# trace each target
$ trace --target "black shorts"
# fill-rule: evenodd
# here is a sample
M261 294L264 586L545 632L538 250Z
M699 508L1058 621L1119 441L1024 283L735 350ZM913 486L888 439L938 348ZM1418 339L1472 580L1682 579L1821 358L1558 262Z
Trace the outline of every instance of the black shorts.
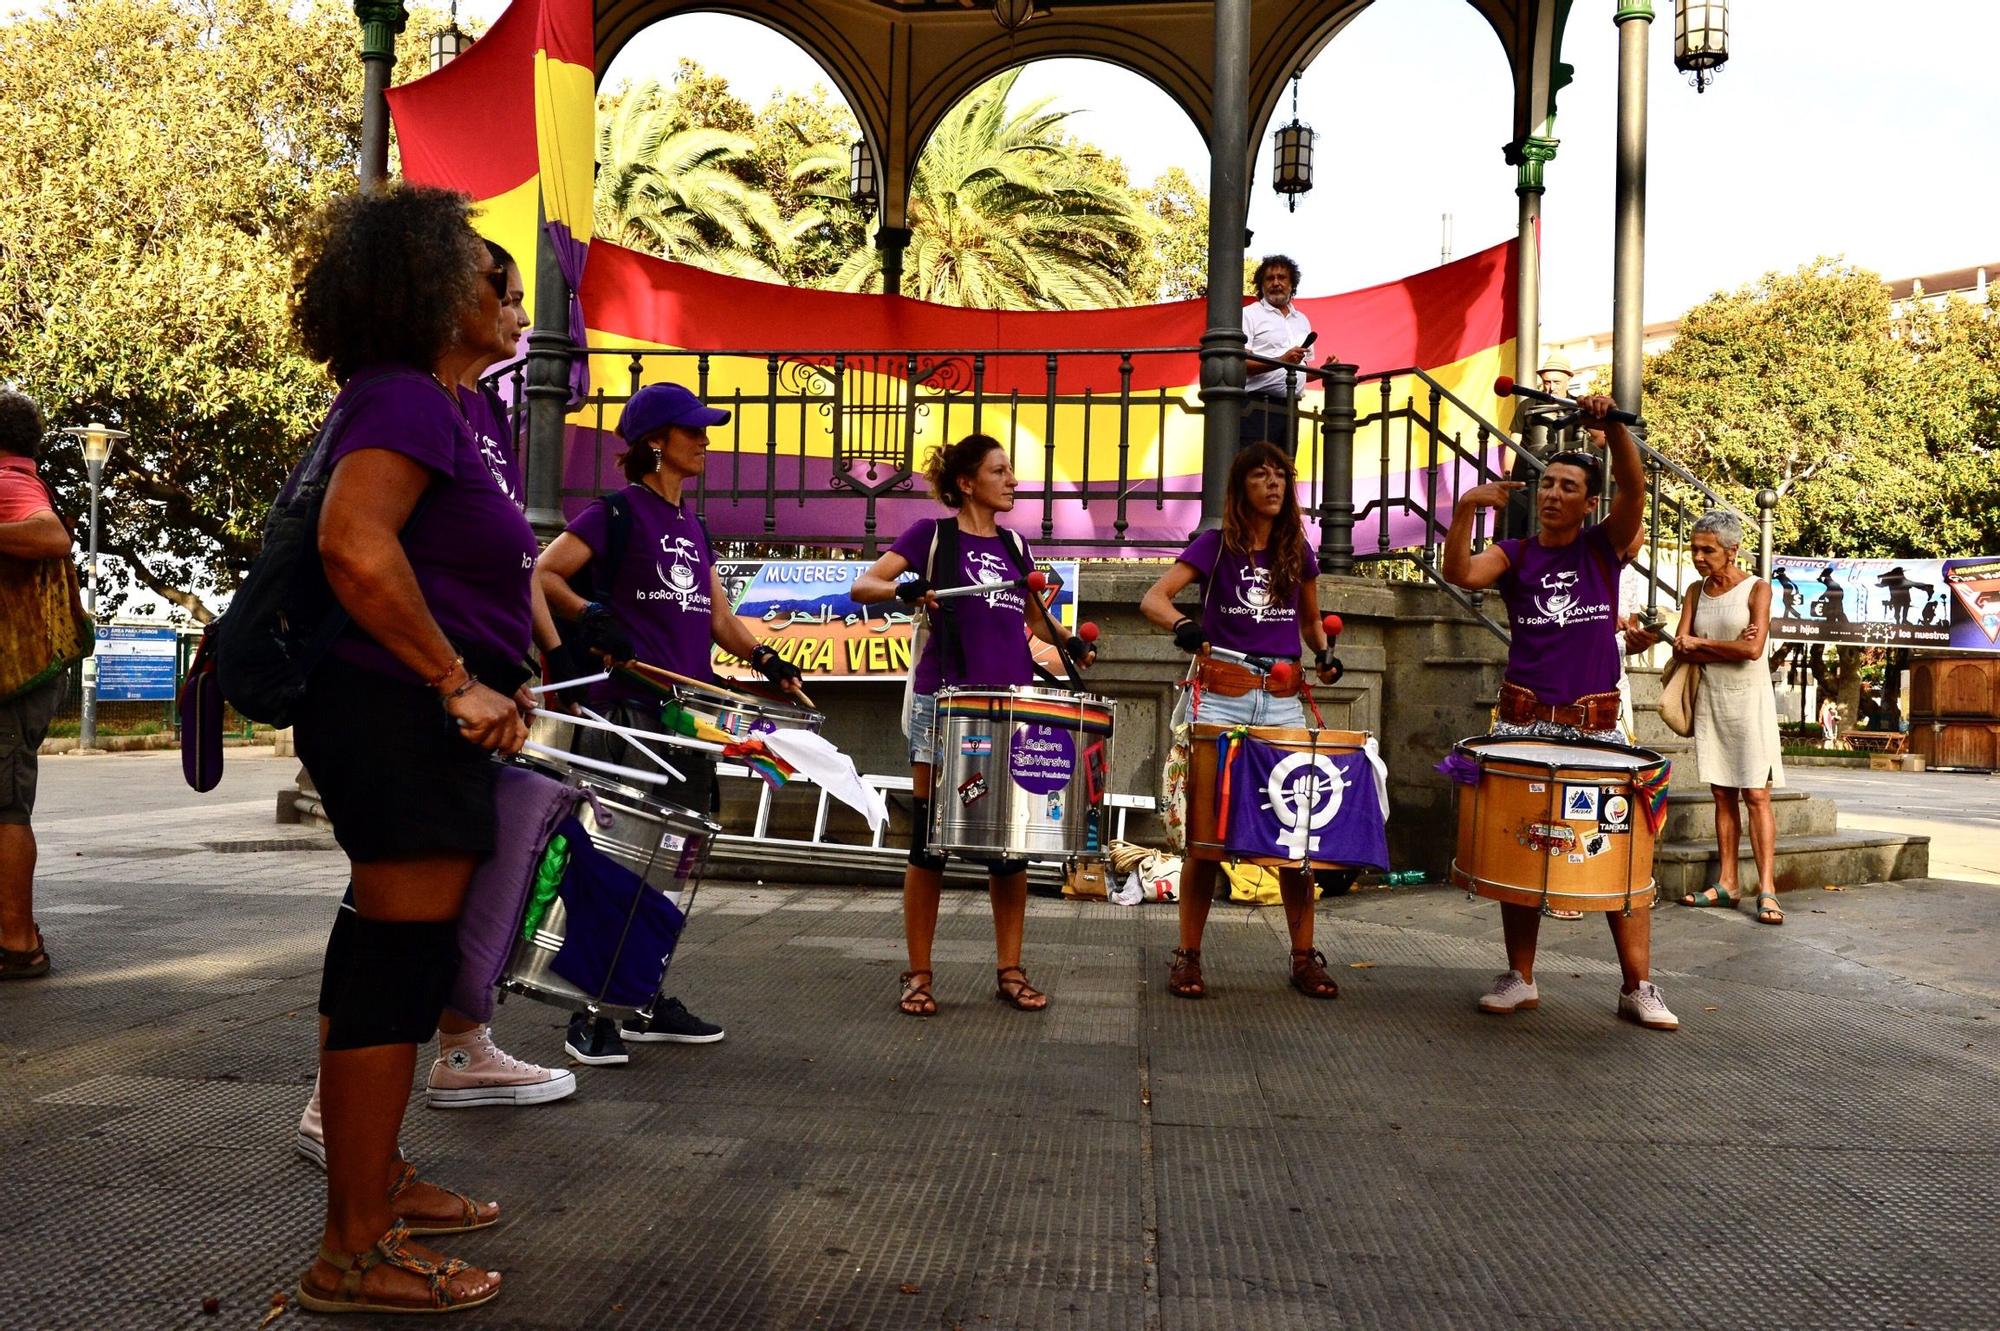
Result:
M431 689L330 658L316 668L293 728L297 751L319 795L340 846L355 864L451 854L485 857L493 848L495 833L494 789L497 770L488 751L463 738Z

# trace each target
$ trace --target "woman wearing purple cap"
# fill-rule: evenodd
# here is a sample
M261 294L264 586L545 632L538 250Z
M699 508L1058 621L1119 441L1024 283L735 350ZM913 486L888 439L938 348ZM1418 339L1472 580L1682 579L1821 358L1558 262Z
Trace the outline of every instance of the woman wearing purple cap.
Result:
M1303 727L1306 723L1296 670L1284 679L1202 653L1208 644L1277 661L1297 662L1303 645L1313 648L1318 679L1332 685L1341 672L1326 635L1318 600L1318 571L1299 511L1291 455L1268 441L1244 447L1231 466L1221 528L1201 533L1143 597L1140 611L1200 662L1188 720L1219 725ZM1205 997L1200 948L1219 866L1213 861L1186 859L1178 899L1180 946L1174 950L1168 978L1169 993L1186 998ZM1313 877L1301 869L1280 869L1279 878L1290 938L1291 983L1299 992L1316 999L1337 999L1339 990L1314 942ZM1172 599L1197 580L1204 586L1200 621L1180 614Z
M1023 538L997 524L996 515L1012 511L1017 482L1006 449L991 437L977 433L933 451L924 470L932 493L951 513L914 524L855 583L853 599L870 605L894 598L925 607L933 630L913 671L911 715L907 718L915 796L911 846L904 881L904 920L910 969L902 974L899 1009L909 1016L935 1015L931 951L937 926L945 858L927 848L936 744L936 693L943 687L1007 687L1032 683L1035 674L1027 638L1029 629L1081 666L1090 664L1095 652L1049 616L1038 597L1024 587L1004 586L1034 571L1033 559ZM997 951L997 997L1022 1011L1040 1011L1049 997L1030 985L1020 963L1027 894L1025 860L995 860L987 863ZM933 590L995 583L992 593L938 600ZM913 569L918 576L898 584Z
M436 1028L458 964L457 919L474 866L493 848L495 752L514 753L524 741L535 535L486 466L451 387L492 342L501 317L490 257L471 229L463 195L403 186L335 199L309 231L293 319L305 347L341 384L321 437L331 471L318 524L318 547L329 585L353 623L312 675L295 723L296 743L352 868L353 909L340 909L328 941L319 1001L327 1211L319 1257L298 1286L302 1305L321 1311L431 1312L475 1306L498 1294L500 1278L410 1242L410 1235L461 1232L497 1223L498 1207L420 1181L396 1148L418 1046Z
M651 384L637 391L623 409L618 429L628 446L620 464L629 484L591 503L538 558L538 581L554 616L565 625L563 646L617 662L636 660L694 679L710 680L712 644L747 661L773 683L796 690L802 671L756 640L732 611L704 524L683 502L684 487L705 469L709 428L730 421L730 412L706 406L680 384ZM571 1020L564 1046L571 1060L596 1067L629 1062L625 1041L711 1043L723 1039L723 1027L694 1016L678 999L660 994L645 1016L620 1023L578 1012ZM586 697L593 711L631 729L659 732L663 729L659 694L616 677L590 686ZM677 749L674 760L688 778L653 788L659 798L705 814L715 808L715 764L707 754ZM573 749L582 756L650 770L652 763L616 734L579 727Z

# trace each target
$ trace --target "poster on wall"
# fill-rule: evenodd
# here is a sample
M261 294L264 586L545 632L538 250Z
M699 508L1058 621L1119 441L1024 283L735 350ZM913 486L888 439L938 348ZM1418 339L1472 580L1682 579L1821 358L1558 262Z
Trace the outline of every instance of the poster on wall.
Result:
M1963 652L2000 652L2000 557L1979 556L1937 560L1839 559L1780 556L1774 560L1771 634L1774 640Z
M734 613L758 640L804 671L809 679L827 682L878 679L900 683L910 669L915 615L899 601L865 606L852 600L853 583L869 566L869 560L791 560L745 561L719 560L717 566ZM1079 565L1074 561L1038 561L1038 567L1060 581L1054 606L1057 619L1073 630L1076 624L1076 589ZM722 678L762 680L747 663L717 648L712 657L713 670ZM1036 662L1060 676L1062 671L1053 648L1034 640Z

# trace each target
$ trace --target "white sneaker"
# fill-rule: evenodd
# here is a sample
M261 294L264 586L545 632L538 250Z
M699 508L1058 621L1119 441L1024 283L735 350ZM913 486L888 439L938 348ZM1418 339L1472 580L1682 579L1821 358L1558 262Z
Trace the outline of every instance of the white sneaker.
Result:
M1668 1008L1659 989L1649 981L1642 981L1633 992L1621 994L1618 1009L1619 1016L1648 1028L1669 1031L1678 1029L1679 1020Z
M1495 977L1492 989L1478 999L1478 1009L1487 1014L1508 1015L1518 1010L1529 1010L1539 1007L1538 987L1524 980L1517 971L1510 970Z
M321 1108L319 1080L316 1076L312 1094L302 1114L295 1136L295 1148L298 1153L322 1169L326 1169L326 1153Z
M488 1027L458 1036L440 1034L440 1055L434 1062L427 1081L427 1102L430 1108L443 1109L493 1105L524 1105L549 1102L570 1096L576 1089L575 1074L565 1069L544 1068L515 1058L495 1046Z

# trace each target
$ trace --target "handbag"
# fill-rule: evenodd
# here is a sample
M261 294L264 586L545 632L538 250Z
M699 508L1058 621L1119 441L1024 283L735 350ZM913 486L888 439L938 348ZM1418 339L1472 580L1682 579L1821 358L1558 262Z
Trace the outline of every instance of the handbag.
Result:
M1658 710L1664 724L1677 735L1684 737L1693 736L1695 728L1695 709L1702 672L1701 664L1677 658L1669 663L1662 675L1661 692Z
M47 682L94 652L94 627L81 602L76 567L67 555L32 561L0 556L0 702L10 701Z

